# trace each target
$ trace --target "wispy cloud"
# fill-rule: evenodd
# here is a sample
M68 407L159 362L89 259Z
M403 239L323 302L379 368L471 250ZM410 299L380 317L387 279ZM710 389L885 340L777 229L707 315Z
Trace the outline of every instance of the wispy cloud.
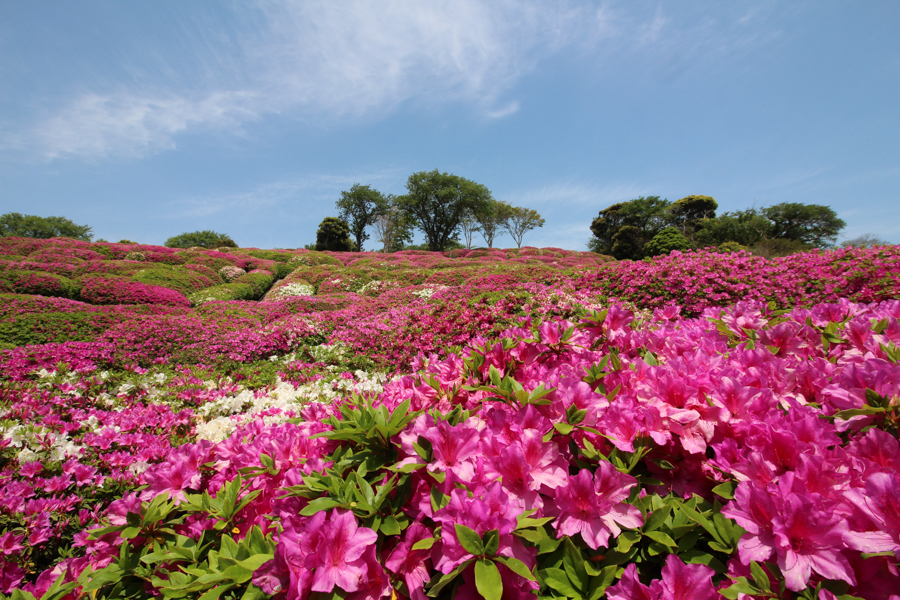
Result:
M16 135L17 145L28 146L48 160L68 158L140 157L175 147L178 134L205 128L232 128L276 113L325 124L337 118L381 117L406 104L428 108L462 102L489 120L516 115L520 101L508 97L516 82L549 57L567 47L606 54L626 48L641 48L669 60L674 48L686 53L684 42L716 44L724 35L706 35L716 27L707 21L688 27L669 18L658 4L655 10L633 9L631 4L607 3L599 7L586 0L385 0L375 3L364 0L258 0L252 5L236 4L234 19L243 29L219 36L212 21L198 34L183 34L172 47L187 58L164 61L166 68L109 80L105 90L99 83L89 92L71 97L26 135ZM143 87L124 85L125 80L140 81ZM193 64L198 76L192 77L187 63ZM161 46L152 52L176 52ZM186 81L196 81L189 90Z
M256 214L263 218L269 218L266 209L275 208L282 211L287 202L292 203L302 217L308 217L310 213L317 214L321 208L332 209L342 190L347 190L355 183L364 183L378 186L385 182L397 180L401 176L399 169L384 169L384 170L350 174L306 175L287 180L263 183L249 190L235 193L191 197L170 203L169 216L174 219L206 217L230 211L239 211L243 214Z

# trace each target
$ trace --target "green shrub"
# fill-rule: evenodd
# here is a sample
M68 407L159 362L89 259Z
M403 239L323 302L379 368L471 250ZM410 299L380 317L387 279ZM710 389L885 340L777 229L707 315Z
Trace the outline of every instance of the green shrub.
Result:
M335 265L340 267L343 263L333 256L318 252L311 252L297 255L288 260L288 264L295 267L300 266Z
M277 279L282 279L288 276L294 271L294 267L289 265L285 263L276 263L275 268L275 275Z
M213 279L192 270L175 267L155 267L138 270L131 278L135 281L147 284L160 286L175 290L185 295L210 287L218 283L219 278Z
M784 239L771 239L767 240L761 240L757 242L750 247L751 252L757 255L768 259L787 256L811 250L813 247L796 240Z
M252 300L256 300L256 289L251 285L244 283L229 283L221 285L213 286L193 293L188 297L192 306L198 306L213 301Z
M167 239L164 245L171 248L185 248L200 247L205 248L232 247L237 247L235 243L227 234L223 234L208 230L188 232Z
M70 298L78 298L80 290L80 285L68 277L40 271L18 270L0 271L0 292L37 295Z
M267 272L257 271L252 271L241 276L235 279L232 283L245 284L250 285L254 290L254 299L259 299L266 293L275 281L275 276Z
M38 344L70 342L91 342L110 327L134 317L123 314L88 312L48 312L44 313L30 313L19 315L11 319L0 322L0 343L14 347Z
M644 248L645 255L649 256L666 255L670 253L674 250L684 251L692 249L689 241L683 236L679 230L673 227L667 227L654 236L647 244Z
M719 252L729 253L733 252L744 251L750 250L747 247L742 245L737 242L731 241L727 241L717 246L716 249Z

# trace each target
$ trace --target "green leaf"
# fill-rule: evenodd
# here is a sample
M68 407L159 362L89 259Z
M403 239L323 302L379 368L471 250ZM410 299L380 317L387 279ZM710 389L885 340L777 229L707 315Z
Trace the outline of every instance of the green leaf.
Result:
M412 551L419 550L425 550L429 549L433 546L437 538L431 537L429 538L425 538L420 540L414 544L411 549Z
M482 556L484 553L484 546L481 537L473 530L464 525L457 523L454 526L457 539L464 550L475 556Z
M219 585L211 589L202 595L200 596L198 600L217 600L222 594L231 589L235 585L231 584L226 584L224 585Z
M493 559L503 564L512 571L518 575L531 581L537 581L537 579L525 563L518 559L513 557L499 556Z
M676 548L677 546L676 542L667 534L663 532L659 531L645 531L643 534L653 540L672 548Z
M450 583L476 559L469 559L458 566L452 571L437 578L437 577L431 580L428 585L430 589L427 594L430 597L436 597L444 587Z
M738 484L734 481L728 481L730 482L725 482L713 488L712 491L719 496L728 500L732 500L734 497L734 492Z
M598 600L610 585L615 581L618 565L609 565L601 569L598 576L592 578L588 589L587 600Z
M718 590L719 594L720 594L729 600L737 600L740 594L744 594L752 596L756 596L761 594L761 591L748 583L745 578L738 578L745 580L742 582L738 582L726 588Z
M755 561L751 561L750 567L756 586L763 591L771 591L771 583L767 575L760 565Z
M496 528L485 533L482 537L482 543L484 550L484 555L492 557L496 554L499 548L499 532Z
M574 429L573 425L566 423L555 423L554 428L557 432L563 435L569 435Z
M481 595L486 600L501 600L502 596L503 588L502 582L499 570L494 562L489 559L480 559L475 564L474 568L476 588Z
M396 519L392 516L386 516L381 524L380 529L384 534L393 536L400 535L401 531L399 524Z
M337 507L342 506L342 504L329 497L322 497L311 501L308 505L301 510L300 515L305 516L311 516L318 512L331 509Z
M641 535L640 531L624 531L616 538L617 542L617 551L625 553L629 551L633 545L641 539Z
M574 589L566 574L563 570L556 568L549 568L538 571L539 581L568 598L581 598L581 593Z
M563 567L570 582L580 590L586 590L588 581L587 573L584 564L584 558L580 550L575 547L571 539L567 536L564 540Z
M671 513L671 506L667 505L662 506L662 507L655 509L647 519L642 529L645 532L656 530L662 527Z
M444 494L436 487L432 487L430 493L431 502L433 513L447 506L450 501L450 497Z

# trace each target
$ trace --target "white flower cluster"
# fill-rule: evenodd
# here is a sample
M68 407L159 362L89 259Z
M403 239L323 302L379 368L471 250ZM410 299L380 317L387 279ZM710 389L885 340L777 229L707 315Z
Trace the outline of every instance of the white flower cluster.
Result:
M412 292L413 295L423 299L428 299L432 297L435 292L440 290L447 289L449 286L439 285L434 286L426 287L416 290Z
M218 273L226 282L230 282L237 278L246 273L245 270L238 267L229 265L230 266L225 266L219 269Z
M272 289L267 296L267 300L271 300L288 297L303 296L315 296L315 287L309 284L295 282L278 286Z
M353 379L336 378L332 380L322 379L296 387L279 379L274 387L261 393L244 390L233 396L226 396L198 408L195 414L206 417L206 421L196 427L196 438L219 442L227 438L240 426L257 418L260 413L275 408L281 409L282 413L275 415L268 415L262 418L266 424L275 424L283 422L292 417L294 413L304 406L311 403L329 404L354 392L360 394L373 395L382 392L388 375L380 372L370 373L363 371L355 371Z
M78 457L82 451L82 447L71 441L66 433L57 433L35 424L16 424L0 429L2 437L8 440L11 447L20 448L17 458L22 464L39 460L61 461L68 457Z

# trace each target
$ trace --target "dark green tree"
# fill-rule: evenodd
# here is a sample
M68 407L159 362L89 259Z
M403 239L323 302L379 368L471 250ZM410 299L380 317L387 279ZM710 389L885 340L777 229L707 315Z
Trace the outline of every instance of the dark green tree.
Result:
M81 226L64 217L42 217L31 215L23 215L19 213L6 213L0 217L0 238L8 236L47 239L55 237L66 237L89 242L93 237L90 226Z
M662 199L658 196L636 198L628 202L618 203L600 211L599 215L591 222L591 230L594 237L588 244L590 250L604 254L614 254L613 249L616 242L615 238L622 227L634 227L618 240L623 243L627 237L627 247L636 246L640 249L662 229L667 226L671 218L668 211L671 204L668 200ZM619 249L624 252L624 245ZM629 250L629 255L634 253Z
M436 169L429 172L418 172L409 177L406 186L408 194L396 198L397 206L424 232L429 249L433 251L444 251L455 236L464 214L468 211L476 214L482 211L491 198L491 193L485 186L448 173L441 173Z
M770 228L767 237L771 239L786 239L817 247L828 247L833 245L841 229L845 227L846 223L838 217L835 211L828 206L796 203L783 203L761 209L761 214L770 221Z
M212 248L224 247L235 248L239 246L232 240L230 236L210 230L203 230L201 231L189 232L168 238L164 244L166 247L175 248L189 248L193 247Z
M771 224L768 219L763 216L758 209L751 208L746 210L726 212L715 218L703 220L698 223L694 235L695 243L699 246L718 246L727 242L734 242L747 247L769 237Z
M350 237L350 229L347 223L342 219L335 217L326 217L321 223L317 231L315 250L320 251L351 251L353 248L353 243Z
M375 224L376 219L387 211L390 204L390 199L386 197L380 192L367 185L354 184L349 191L342 191L340 199L336 201L336 206L339 211L339 216L347 222L351 236L356 240L356 251L362 251L364 241L371 237L366 232L366 228Z
M609 253L615 258L619 260L638 260L643 258L643 248L645 244L644 233L637 227L630 225L624 225L618 229L612 240L613 243Z
M675 250L683 251L691 249L691 245L688 239L675 227L668 227L662 230L647 243L643 250L646 256L666 255Z
M700 195L691 195L676 201L669 208L670 221L689 241L695 239L695 233L697 229L704 221L715 218L718 205L713 197Z

